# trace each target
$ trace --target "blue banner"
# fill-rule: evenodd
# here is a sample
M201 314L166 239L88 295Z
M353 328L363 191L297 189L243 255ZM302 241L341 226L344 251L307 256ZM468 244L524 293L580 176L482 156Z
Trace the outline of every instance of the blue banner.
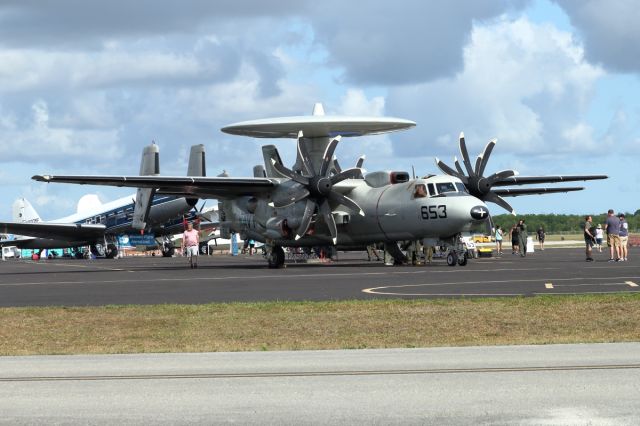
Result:
M156 246L157 244L154 234L150 233L142 235L138 234L125 234L118 236L118 243L121 247L126 246Z

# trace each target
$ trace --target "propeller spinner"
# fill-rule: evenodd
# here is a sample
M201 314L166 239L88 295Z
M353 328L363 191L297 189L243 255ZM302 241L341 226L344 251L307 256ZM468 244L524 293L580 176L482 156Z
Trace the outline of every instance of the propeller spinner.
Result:
M465 141L464 135L461 131L459 139L459 148L467 174L466 176L457 157L454 157L455 170L437 158L435 160L438 167L446 174L459 178L464 184L471 194L486 202L492 202L502 207L515 216L515 210L504 199L490 189L497 183L502 181L507 178L518 175L518 172L514 170L506 170L495 173L487 177L483 176L488 160L497 140L493 139L487 144L484 150L477 158L475 163L475 167L472 166Z

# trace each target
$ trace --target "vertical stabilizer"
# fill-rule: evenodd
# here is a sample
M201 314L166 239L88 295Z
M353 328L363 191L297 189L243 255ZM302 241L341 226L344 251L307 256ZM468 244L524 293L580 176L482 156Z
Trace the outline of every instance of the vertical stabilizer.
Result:
M156 190L155 188L138 188L136 196L132 225L133 229L144 230L145 228L151 206ZM148 176L159 175L160 170L159 161L159 148L154 142L144 148L140 168L140 176Z
M191 148L188 167L187 176L206 176L205 146L201 144L197 145L193 145Z
M257 165L253 167L253 176L257 178L262 178L266 177L266 175L265 168L261 165Z
M23 223L35 223L42 222L40 217L29 201L24 198L19 198L13 203L12 210L12 218L14 222Z

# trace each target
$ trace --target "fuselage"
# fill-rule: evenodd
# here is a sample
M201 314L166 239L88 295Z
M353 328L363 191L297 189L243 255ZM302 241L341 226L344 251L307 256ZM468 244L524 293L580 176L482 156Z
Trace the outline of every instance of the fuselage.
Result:
M353 200L362 208L365 216L355 215L340 206L334 206L333 213L338 232L337 246L356 246L379 242L418 240L426 238L448 238L458 233L470 223L486 220L490 212L482 201L468 193L460 180L450 176L433 176L423 179L413 179L400 183L380 185L372 185L364 179L353 179L337 184L334 188ZM278 209L269 206L266 200L246 197L221 203L224 216L222 228L262 242L268 241L283 246L311 246L331 243L327 227L318 215L308 234L296 241L291 230L295 230L304 208L304 202Z
M132 223L135 195L118 199L108 203L98 205L82 212L48 222L54 224L88 224L105 226L104 236L112 236L133 231ZM182 215L188 212L194 204L183 197L167 196L156 196L153 200L148 219L149 231L156 234L163 234L164 229L179 224L183 221ZM79 232L77 238L70 239L46 238L16 235L13 243L21 248L30 249L66 248L99 243L95 238L88 238Z

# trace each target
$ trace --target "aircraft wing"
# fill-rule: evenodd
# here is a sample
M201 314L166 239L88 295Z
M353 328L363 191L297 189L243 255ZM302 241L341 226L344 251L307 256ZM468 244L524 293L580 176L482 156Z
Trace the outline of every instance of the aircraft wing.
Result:
M492 184L495 187L502 186L523 185L548 183L571 182L593 180L607 179L607 175L568 175L566 176L560 175L554 176L517 176L504 178Z
M72 241L81 241L91 239L95 239L104 236L106 226L99 224L72 224L50 223L28 223L0 222L0 233L20 235L34 237L50 239L56 239Z
M565 187L563 188L528 188L506 189L496 189L491 191L494 193L502 197L506 197L511 196L511 197L527 195L539 194L560 193L584 190L584 187Z
M192 196L200 198L223 198L247 195L257 195L272 191L278 184L278 180L267 178L205 177L140 176L88 176L76 175L64 176L37 175L32 177L35 181L98 185L122 187L147 188L156 188L158 193L185 196Z

